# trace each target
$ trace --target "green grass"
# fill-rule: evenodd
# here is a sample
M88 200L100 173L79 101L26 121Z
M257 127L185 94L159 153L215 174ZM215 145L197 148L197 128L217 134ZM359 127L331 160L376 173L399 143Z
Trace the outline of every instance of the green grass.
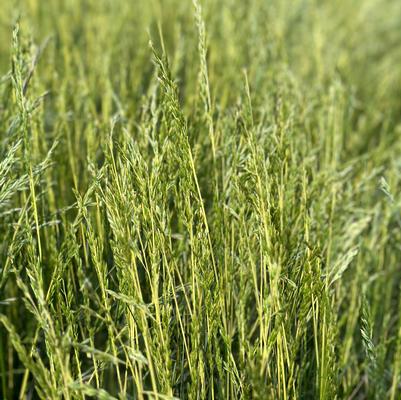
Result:
M401 399L401 2L394 0L192 0L2 0L0 15L0 285L0 399L7 399L350 399Z

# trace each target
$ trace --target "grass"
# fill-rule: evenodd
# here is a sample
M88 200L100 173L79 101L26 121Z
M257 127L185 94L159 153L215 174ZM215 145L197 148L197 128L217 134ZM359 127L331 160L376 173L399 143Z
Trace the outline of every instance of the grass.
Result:
M140 0L131 2L120 0L3 0L0 21L0 268L0 399L327 399L401 399L401 157L401 3L396 0L218 0Z

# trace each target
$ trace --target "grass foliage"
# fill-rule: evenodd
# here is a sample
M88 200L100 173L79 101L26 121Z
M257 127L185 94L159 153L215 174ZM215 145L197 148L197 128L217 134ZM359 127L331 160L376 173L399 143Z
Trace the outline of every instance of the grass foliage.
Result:
M322 399L401 399L401 138L401 3L397 0L134 0L2 0L0 22L0 298L0 399Z

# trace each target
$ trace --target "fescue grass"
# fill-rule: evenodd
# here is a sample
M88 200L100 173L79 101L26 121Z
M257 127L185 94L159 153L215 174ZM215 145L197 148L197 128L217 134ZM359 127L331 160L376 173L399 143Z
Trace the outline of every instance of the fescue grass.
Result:
M0 300L0 399L15 399L371 399L401 399L401 3L397 0L134 0L2 0L0 23Z

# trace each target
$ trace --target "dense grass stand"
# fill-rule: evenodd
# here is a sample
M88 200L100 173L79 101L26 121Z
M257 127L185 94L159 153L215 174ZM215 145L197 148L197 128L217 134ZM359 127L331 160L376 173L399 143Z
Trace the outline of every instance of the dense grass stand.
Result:
M401 399L401 138L401 2L397 0L168 0L2 0L0 18L0 399L262 399L392 399Z

